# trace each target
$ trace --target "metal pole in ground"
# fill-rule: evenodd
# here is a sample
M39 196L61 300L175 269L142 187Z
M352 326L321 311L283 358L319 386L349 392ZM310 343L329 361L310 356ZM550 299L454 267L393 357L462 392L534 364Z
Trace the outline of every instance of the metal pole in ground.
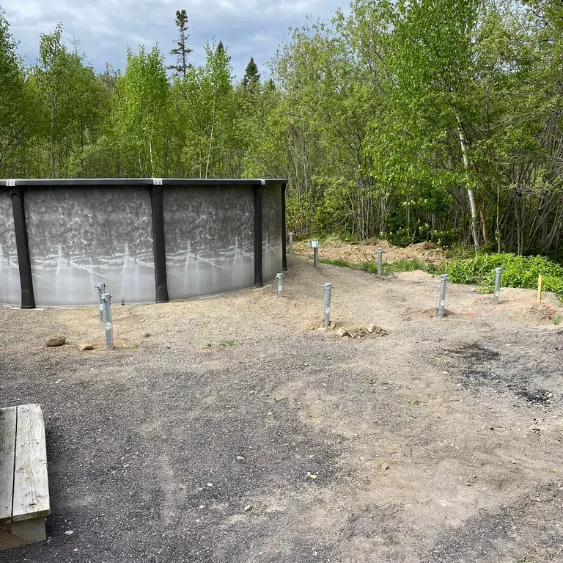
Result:
M111 301L112 295L105 292L102 296L103 301L104 313L105 330L106 348L107 351L113 351L113 329L111 307Z
M325 283L324 286L325 291L324 296L324 321L325 327L330 327L331 295L331 290L334 286L330 283Z
M281 297L283 293L283 277L284 277L283 273L278 273L277 275L276 273L277 287L277 297Z
M503 269L499 267L495 269L495 284L493 300L493 304L499 304L499 299L501 283L501 280Z
M442 274L440 277L441 281L440 290L440 299L438 311L438 317L444 317L445 313L446 288L448 278L448 274Z
M316 268L318 265L318 250L319 244L318 240L312 240L311 243L311 245L314 251L314 267Z
M293 254L293 232L289 232L289 254Z
M377 271L377 275L380 279L382 276L382 256L383 252L384 252L382 248L378 248L377 252L378 254Z
M104 306L102 298L102 296L106 291L106 283L99 283L94 287L96 287L98 292L99 310L99 317L100 323L104 323Z

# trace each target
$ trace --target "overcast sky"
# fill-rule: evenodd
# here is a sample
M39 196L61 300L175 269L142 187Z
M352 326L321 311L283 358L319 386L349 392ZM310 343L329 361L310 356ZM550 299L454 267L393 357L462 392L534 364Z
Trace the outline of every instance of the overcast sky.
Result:
M187 10L190 37L189 45L194 51L190 57L193 64L202 64L204 56L203 45L214 38L223 41L231 56L235 74L241 78L250 57L254 57L263 76L267 75L265 64L288 35L288 28L303 25L310 14L315 19L327 19L340 7L346 8L349 0L91 0L85 3L78 0L0 0L14 38L20 42L19 53L29 63L36 63L40 33L52 33L57 23L63 23L65 41L69 44L74 35L80 42L80 49L86 56L86 60L98 70L102 70L108 61L116 68L124 70L127 45L135 51L140 43L150 48L157 42L162 52L167 54L167 64L173 64L173 57L168 54L177 35L175 24L175 11L183 9Z

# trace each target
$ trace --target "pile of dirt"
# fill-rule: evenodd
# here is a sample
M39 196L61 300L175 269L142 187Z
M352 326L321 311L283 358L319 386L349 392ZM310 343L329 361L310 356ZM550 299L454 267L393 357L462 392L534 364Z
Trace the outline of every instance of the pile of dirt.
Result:
M388 331L372 323L365 326L356 325L338 324L331 321L330 326L326 327L324 323L318 326L312 326L310 330L316 330L320 332L329 332L339 337L362 338L369 336L380 337L388 335Z
M358 243L343 242L335 238L330 238L320 244L319 249L319 258L333 261L342 260L352 264L372 263L377 261L377 249L381 247L384 251L384 260L389 263L404 260L417 259L424 264L438 266L444 261L443 251L430 242L417 243L404 247L393 246L388 242L383 240L371 239ZM293 250L296 255L312 256L312 251L309 240L294 243Z

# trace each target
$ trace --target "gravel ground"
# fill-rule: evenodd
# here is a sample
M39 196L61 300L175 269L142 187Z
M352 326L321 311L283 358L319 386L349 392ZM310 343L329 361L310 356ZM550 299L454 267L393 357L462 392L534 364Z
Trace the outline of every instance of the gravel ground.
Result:
M470 287L449 285L446 319L435 318L440 281L422 272L403 273L381 280L366 273L324 265L315 270L307 259L292 258L284 298L277 298L271 288L242 291L209 299L113 309L117 351L106 354L96 309L0 310L0 406L37 402L43 406L46 424L52 514L47 520L48 542L0 553L0 562L330 562L538 562L563 560L562 414L563 410L563 330L553 322L563 310L552 295L538 308L533 291L503 290L499 307ZM387 330L388 336L338 337L335 330L316 330L322 319L322 282L335 283L332 312L338 327L364 327L371 322ZM45 348L44 338L63 333L69 343L62 348ZM98 345L94 351L79 351L81 341Z

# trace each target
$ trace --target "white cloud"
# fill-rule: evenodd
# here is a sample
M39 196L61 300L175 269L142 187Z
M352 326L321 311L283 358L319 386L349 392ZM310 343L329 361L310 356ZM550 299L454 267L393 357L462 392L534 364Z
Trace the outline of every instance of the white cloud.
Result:
M95 0L88 2L78 2L71 0L44 1L30 0L1 0L13 36L20 41L19 53L30 64L37 59L40 33L52 33L57 23L62 23L67 42L75 36L80 42L80 47L90 64L100 71L108 61L116 68L124 68L128 45L135 51L140 43L149 48L158 43L163 53L168 54L176 38L175 13L176 9L186 9L189 20L189 45L194 51L190 58L196 65L204 61L204 44L214 39L223 41L231 56L235 74L240 78L250 57L254 57L263 75L267 74L265 64L275 52L278 46L287 38L288 28L304 24L306 15L328 20L342 2L344 8L348 0L187 0L182 3L172 0Z

